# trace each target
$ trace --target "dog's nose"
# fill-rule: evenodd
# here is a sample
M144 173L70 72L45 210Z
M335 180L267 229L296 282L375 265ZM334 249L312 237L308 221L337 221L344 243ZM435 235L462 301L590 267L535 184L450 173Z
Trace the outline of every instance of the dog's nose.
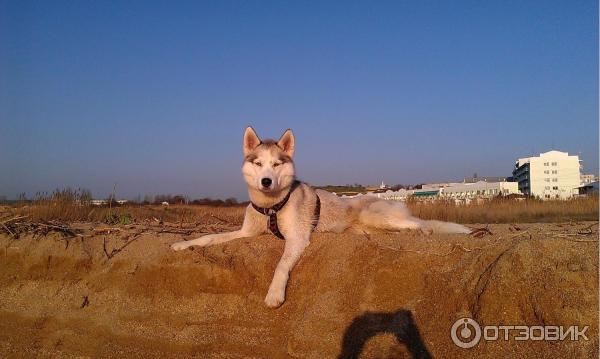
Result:
M272 183L272 180L269 178L262 178L261 180L261 184L265 187L270 187Z

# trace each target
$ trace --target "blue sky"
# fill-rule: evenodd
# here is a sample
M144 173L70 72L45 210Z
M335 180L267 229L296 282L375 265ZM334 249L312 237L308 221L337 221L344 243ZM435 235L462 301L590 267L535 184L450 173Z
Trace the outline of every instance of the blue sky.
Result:
M313 184L379 183L414 183L461 179L472 174L509 176L515 159L554 149L581 154L586 172L598 172L598 1L483 1L297 2L279 1L111 2L0 1L0 194L12 198L22 191L30 194L65 186L90 188L96 197L105 197L116 182L118 197L163 193L182 193L192 197L247 197L240 172L242 132L250 124L264 137L277 137L289 126L297 136L297 170L300 178Z

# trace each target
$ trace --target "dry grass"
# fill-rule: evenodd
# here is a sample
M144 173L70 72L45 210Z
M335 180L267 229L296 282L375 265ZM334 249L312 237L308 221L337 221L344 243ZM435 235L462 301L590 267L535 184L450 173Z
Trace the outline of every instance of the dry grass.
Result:
M26 215L33 220L54 220L70 222L77 221L103 222L110 224L129 224L137 221L154 220L161 222L182 223L202 223L219 221L232 224L241 224L245 208L240 206L224 207L218 207L195 205L174 205L167 207L155 205L128 205L110 208L105 206L101 207L91 206L55 206L51 207L35 205L13 209L15 214Z
M173 205L169 206L147 205L104 206L100 207L90 205L85 193L68 190L54 192L50 197L40 198L31 204L5 208L9 215L25 215L32 220L73 222L78 221L102 222L110 224L126 224L147 220L175 223L195 223L220 222L238 225L242 223L245 207L241 205L225 207L219 207L204 205ZM495 223L552 222L598 220L598 195L565 201L543 201L531 199L521 201L497 199L479 204L456 205L452 202L438 201L430 203L411 201L407 203L413 214L421 219L433 219L463 223Z
M244 206L219 207L196 205L173 205L166 207L155 205L127 205L110 208L106 206L99 207L93 206L67 205L35 205L13 208L9 212L19 215L27 215L29 219L33 220L73 222L77 221L100 222L111 224L128 224L145 220L155 220L160 222L181 223L202 223L219 221L232 224L241 224L245 208Z
M97 206L91 205L89 195L84 191L76 191L68 189L53 192L50 196L40 196L34 201L25 205L18 205L14 207L5 207L2 212L8 212L8 215L22 215L33 221L51 221L74 222L78 221L99 222L110 224L128 224L140 221L149 220L161 222L180 223L195 223L220 222L232 224L241 224L245 208L243 205L225 206L191 205L172 205L168 206L154 205L143 205L133 204L125 205Z
M513 223L536 222L565 222L569 221L598 220L598 208L599 204L598 195L567 200L555 200L545 201L530 199L519 201L508 199L496 199L479 204L457 205L452 202L439 201L431 203L422 203L409 201L408 205L414 215L424 219L434 219L462 223Z

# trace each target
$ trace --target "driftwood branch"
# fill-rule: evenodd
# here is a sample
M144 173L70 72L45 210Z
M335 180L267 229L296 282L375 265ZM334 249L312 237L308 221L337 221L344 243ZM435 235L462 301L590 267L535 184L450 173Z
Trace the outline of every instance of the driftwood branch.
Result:
M159 234L162 233L181 234L187 235L191 235L191 234L196 231L193 229L186 229L168 228L164 228L155 232Z
M21 233L33 233L33 235L45 235L51 232L57 232L63 235L63 237L69 238L74 237L83 237L82 230L69 227L68 225L52 222L21 221L28 216L20 216L18 217L14 217L0 222L0 232L5 232L15 239L18 239Z
M92 230L94 234L109 234L112 232L119 232L122 230L119 228L94 228Z
M66 236L72 237L76 237L83 236L77 232L81 232L81 230L73 229L65 225L60 225L48 223L32 223L33 225L41 227L45 227L49 229L57 231Z

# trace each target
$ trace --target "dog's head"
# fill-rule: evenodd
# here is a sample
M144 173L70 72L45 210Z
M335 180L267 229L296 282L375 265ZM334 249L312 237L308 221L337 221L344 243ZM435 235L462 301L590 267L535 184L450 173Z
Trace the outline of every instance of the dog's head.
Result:
M264 193L276 193L291 186L295 178L295 170L292 158L294 153L294 147L295 141L293 133L290 129L286 130L278 141L270 140L261 140L252 128L249 127L245 130L243 142L243 150L245 158L242 168L243 175L246 182L250 187L258 190Z

